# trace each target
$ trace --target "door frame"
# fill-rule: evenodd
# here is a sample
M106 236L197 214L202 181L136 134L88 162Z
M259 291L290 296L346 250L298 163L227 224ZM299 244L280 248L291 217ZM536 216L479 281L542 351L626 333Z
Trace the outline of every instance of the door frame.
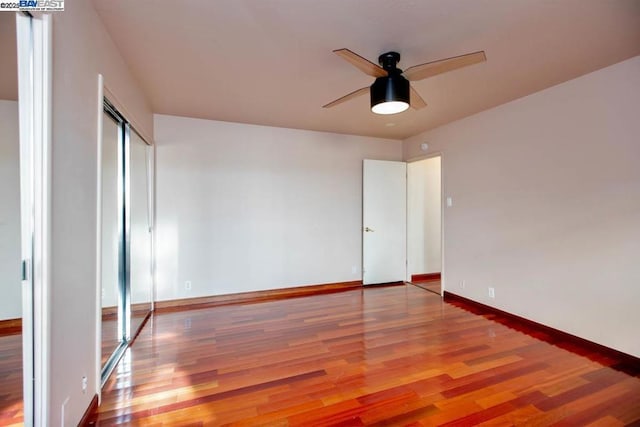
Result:
M16 13L20 145L21 191L21 241L23 305L23 381L24 424L28 426L46 425L49 418L50 305L51 269L51 227L52 75L52 16L46 13Z
M441 291L440 293L443 297L446 288L445 281L445 213L446 203L444 177L444 154L440 151L435 151L435 152L411 158L406 160L407 164L429 159L431 158L440 157L440 195L441 201L440 216L441 222L440 226L441 230L441 267L440 271ZM407 276L406 281L410 283L411 281L411 275L408 264L409 256L409 245L408 226L407 228ZM407 190L407 204L408 202L409 194ZM409 212L407 208L407 225Z
M100 372L96 386L102 388L113 371L127 348L130 340L130 330L129 326L130 312L130 297L128 284L129 278L129 258L128 254L129 220L129 212L127 208L129 204L129 180L127 164L128 164L129 134L130 130L127 122L120 112L113 106L107 97L102 97L101 109L98 119L98 157L99 161L97 168L98 172L97 183L99 184L97 202L98 209L97 222L97 264L96 271L101 275L96 278L96 291L100 298L97 307L97 314L96 339L100 344L96 352L97 364L102 365L102 303L102 222L102 174L103 170L102 155L104 143L102 133L105 113L110 115L112 119L118 123L118 129L119 133L117 151L117 185L118 237L117 310L117 330L121 339L116 347L103 366L99 366ZM97 392L99 401L101 401L101 392ZM99 83L103 77L99 75Z
M155 274L155 144L136 128L135 122L130 121L130 113L105 81L103 74L98 74L97 101L96 106L97 118L96 195L96 279L95 296L96 306L95 379L95 392L98 397L98 403L101 403L102 388L133 341L155 308L156 283ZM105 113L111 114L115 120L121 120L123 140L120 141L118 165L124 169L118 172L118 176L121 181L118 186L118 209L121 210L122 222L119 226L119 264L122 269L119 273L118 318L118 330L122 332L123 340L104 365L102 363L102 196L103 190L102 185L103 122ZM150 311L136 330L131 330L130 291L130 179L130 137L133 132L148 146L146 163L147 169L149 230L151 242L150 253L151 259L150 272L151 276Z

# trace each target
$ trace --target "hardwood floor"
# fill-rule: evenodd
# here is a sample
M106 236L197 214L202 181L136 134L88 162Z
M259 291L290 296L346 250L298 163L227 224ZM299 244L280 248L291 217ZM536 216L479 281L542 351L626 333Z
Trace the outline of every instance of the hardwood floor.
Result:
M441 281L438 279L434 280L429 280L413 281L410 283L421 288L435 293L439 295L441 294Z
M0 335L0 426L22 425L24 419L23 406L22 337L21 333L12 333L10 334Z
M110 308L103 311L101 327L102 338L101 351L101 366L104 366L107 361L114 352L120 345L122 340L119 333L118 328L117 314ZM144 309L132 310L131 315L131 329L135 335L145 321L151 307L147 305Z
M118 338L117 327L118 322L117 321L116 316L104 316L103 314L101 326L102 339L101 352L101 366L105 366L104 365L111 355L119 345L121 340Z
M254 304L239 305L153 315L104 387L101 408L89 419L96 425L197 426L201 425L272 426L339 426L384 425L394 426L547 425L579 426L590 425L640 425L640 370L636 364L623 371L616 369L619 361L593 354L579 355L520 332L509 326L470 312L462 303L444 303L440 297L410 284L390 287L374 287L339 293Z

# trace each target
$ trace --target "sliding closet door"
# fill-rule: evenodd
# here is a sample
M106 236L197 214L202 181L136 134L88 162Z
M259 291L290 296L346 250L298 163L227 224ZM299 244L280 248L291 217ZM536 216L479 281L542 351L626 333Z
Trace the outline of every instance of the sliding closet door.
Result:
M124 182L123 171L123 127L124 123L106 111L103 118L102 165L102 219L101 230L102 240L101 256L102 298L102 367L106 365L109 359L125 341L125 334L122 316L124 300L122 294L124 274L123 261L124 249L122 237L124 228L123 205L123 194L122 190Z
M135 131L131 130L129 136L129 214L130 218L129 231L129 275L131 310L131 336L135 335L152 308L152 262L151 207L150 162L151 148L140 137Z
M102 379L104 383L131 341L135 336L152 310L153 283L152 278L152 189L151 180L152 148L137 134L126 120L109 102L105 101L103 121L102 156L102 213L101 234L102 326Z

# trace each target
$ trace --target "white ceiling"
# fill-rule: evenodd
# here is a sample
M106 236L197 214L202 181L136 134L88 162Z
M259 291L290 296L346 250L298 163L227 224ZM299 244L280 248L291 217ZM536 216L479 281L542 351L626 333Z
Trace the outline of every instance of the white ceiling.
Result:
M261 0L193 0L179 4L174 0L94 0L97 11L156 112L173 115L393 138L404 138L526 95L640 54L640 0ZM367 95L327 110L320 106L356 89L369 85L374 81L331 52L344 46L375 62L379 54L392 49L401 53L400 68L480 50L486 51L486 62L412 84L429 105L421 111L411 110L391 117L371 114Z

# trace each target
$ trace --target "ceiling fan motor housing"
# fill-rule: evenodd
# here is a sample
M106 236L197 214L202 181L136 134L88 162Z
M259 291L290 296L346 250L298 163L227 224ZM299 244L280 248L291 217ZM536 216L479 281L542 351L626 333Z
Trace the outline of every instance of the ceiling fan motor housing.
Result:
M408 105L410 102L410 82L402 75L402 71L395 66L400 61L400 55L396 52L388 52L379 56L378 60L380 64L388 74L386 77L378 77L370 87L371 108L375 112L379 112L375 108L378 104L387 103L404 103Z
M371 107L373 107L381 103L390 102L403 102L409 104L410 102L410 85L408 80L402 76L398 71L394 73L390 73L388 76L377 78L370 88Z

